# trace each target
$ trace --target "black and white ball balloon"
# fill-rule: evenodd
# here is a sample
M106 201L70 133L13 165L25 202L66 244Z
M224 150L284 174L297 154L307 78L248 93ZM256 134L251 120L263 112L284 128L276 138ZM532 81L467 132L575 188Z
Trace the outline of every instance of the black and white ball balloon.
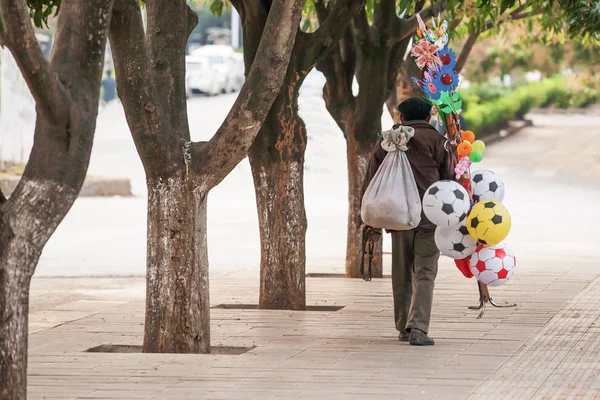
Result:
M461 185L456 182L448 180L441 180L433 184L426 190L423 200L423 210L427 218L436 225L442 227L453 227L464 221L470 209L470 199L468 193Z
M499 202L502 202L505 192L505 187L503 183L494 172L487 170L476 170L471 175L473 199L476 202L487 200L495 200Z
M442 254L454 259L463 259L471 256L477 247L477 243L470 235L466 225L466 221L464 221L453 227L437 227L434 236L436 246Z

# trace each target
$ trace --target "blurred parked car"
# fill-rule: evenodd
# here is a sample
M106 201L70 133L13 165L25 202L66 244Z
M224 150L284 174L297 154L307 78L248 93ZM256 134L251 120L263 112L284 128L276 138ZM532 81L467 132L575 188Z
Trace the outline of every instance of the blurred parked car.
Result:
M245 67L243 55L242 53L233 53L234 69L234 78L235 82L236 90L240 90L245 82Z
M193 94L205 94L211 96L217 95L224 90L226 83L219 71L212 66L208 57L197 55L186 56L186 93L189 98Z
M240 89L239 80L236 76L236 67L235 54L236 54L231 46L223 45L207 45L196 49L191 52L191 56L199 56L206 57L209 61L210 66L218 73L216 78L220 83L222 93L233 92Z

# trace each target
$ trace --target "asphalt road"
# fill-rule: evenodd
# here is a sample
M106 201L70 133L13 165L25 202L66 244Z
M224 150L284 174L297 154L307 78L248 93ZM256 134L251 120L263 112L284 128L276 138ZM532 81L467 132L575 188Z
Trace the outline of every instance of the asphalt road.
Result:
M533 116L534 126L523 130L513 137L488 146L481 167L493 170L505 181L506 189L505 204L512 216L513 228L507 240L516 252L518 258L553 259L560 257L592 260L597 254L596 245L600 232L600 140L600 117L559 115ZM145 231L146 201L143 169L128 131L121 106L113 103L100 113L89 174L131 178L137 196L132 198L80 198L45 248L37 270L37 276L117 276L143 275L145 271ZM317 75L304 87L300 99L300 112L307 124L309 140L306 158L305 191L309 227L307 237L307 272L342 272L344 267L346 223L346 167L345 144L342 134L326 111L321 96L321 82ZM210 194L208 230L211 275L219 275L242 269L252 269L258 274L259 246L256 206L249 165L245 160ZM235 99L235 94L211 98L199 97L189 101L189 116L193 140L204 140L213 135ZM390 118L384 113L384 127L390 124Z

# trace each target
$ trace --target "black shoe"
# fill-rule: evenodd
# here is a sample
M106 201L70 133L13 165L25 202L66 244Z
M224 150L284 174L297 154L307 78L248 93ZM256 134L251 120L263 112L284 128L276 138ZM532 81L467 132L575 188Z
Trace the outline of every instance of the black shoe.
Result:
M429 337L426 333L418 329L417 329L412 328L409 337L409 341L410 345L421 346L430 346L435 344L434 340Z
M402 342L409 342L409 332L408 332L404 331L406 332L402 332L398 335L398 339Z

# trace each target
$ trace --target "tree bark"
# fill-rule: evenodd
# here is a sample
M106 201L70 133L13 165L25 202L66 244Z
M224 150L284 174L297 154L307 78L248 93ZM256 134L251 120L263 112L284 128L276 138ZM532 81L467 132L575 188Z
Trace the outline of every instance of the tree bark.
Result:
M269 12L262 15L265 21L256 42L255 56L243 88L224 122L210 141L192 143L185 111L185 42L196 19L188 11L185 0L172 0L154 3L148 7L149 33L144 35L138 0L119 0L115 5L110 32L118 86L130 129L146 172L148 191L147 286L146 319L144 341L144 352L206 353L210 352L210 317L206 236L206 196L246 155L281 88L295 41L303 3L296 0L282 0L274 3ZM253 13L251 8L242 12Z
M395 72L391 66L390 72L395 78L395 82L391 88L389 97L386 101L386 104L394 123L400 123L400 116L397 107L401 102L411 97L422 97L422 92L412 80L412 78L422 79L423 71L418 68L413 58L409 58L405 60L401 59L391 60L391 64L395 64ZM408 43L403 44L401 54L403 55L406 50Z
M390 53L390 49L383 47L372 47L367 51L361 50L359 58L360 64L358 71L358 77L361 87L356 101L353 122L345 131L347 143L348 175L348 222L346 260L346 277L359 278L362 253L362 240L359 229L361 223L360 212L362 197L362 188L368 164L375 144L382 130L381 119L387 91L387 80L380 77L387 77ZM381 257L377 257L373 261L372 277L382 277L382 266Z
M360 139L360 135L354 130L359 129L359 125L368 129L379 129L377 132L381 131L381 117L376 121L362 121L354 129L346 131L347 141L348 183L348 211L347 234L346 265L345 276L349 278L361 278L360 267L363 253L362 244L362 236L360 231L361 219L360 212L363 193L362 189L365 175L372 152L374 141L364 139ZM372 277L380 279L383 275L382 269L381 246L380 241L375 252L375 256L372 261ZM370 142L371 146L367 146Z
M17 61L36 101L37 117L32 151L20 182L11 196L0 204L0 399L20 400L26 398L27 382L27 354L29 285L43 248L74 202L83 184L89 162L96 122L103 59L112 0L73 1L64 3L59 16L51 63L46 62L37 43L25 2L20 0L0 0L0 12L6 32L4 41Z
M29 286L31 275L23 268L24 264L38 263L36 261L21 258L27 254L26 242L11 237L6 230L5 221L0 221L0 263L1 267L0 272L0 399L26 399L27 379L28 314L29 296Z
M375 143L381 130L381 115L385 104L396 85L399 67L411 35L419 25L416 16L404 19L398 18L394 11L395 3L390 0L383 0L375 4L374 23L370 25L366 10L362 8L353 19L352 29L347 31L336 50L320 61L318 68L325 74L327 82L324 89L324 97L328 111L342 130L347 141L348 179L348 222L346 260L346 277L359 278L362 253L362 241L358 229L360 225L360 206L365 173ZM424 19L437 13L446 6L444 1L438 1L427 8L419 11L420 16ZM381 255L373 260L373 277L382 277ZM347 89L351 87L354 73L359 84L359 92L356 97ZM417 8L421 7L424 2L417 2ZM381 246L375 252L381 254ZM395 107L388 103L388 109Z
M148 181L148 221L146 321L145 321L144 352L177 353L208 353L210 349L210 340L209 317L210 313L208 263L206 232L206 194L194 188L194 183L189 179L178 177L163 179Z
M304 203L303 179L304 173L304 155L306 147L307 135L305 124L298 114L298 96L301 82L295 73L288 73L284 85L250 150L249 156L254 182L258 210L261 245L260 293L259 306L263 309L281 309L304 310L306 305L305 282L305 243L307 224Z
M329 3L329 8L320 0L315 4L320 14L319 28L313 33L309 34L299 31L283 86L260 132L250 150L249 157L255 185L261 241L260 308L304 310L306 305L305 282L305 240L307 224L304 203L303 179L304 171L304 159L307 137L305 124L298 115L298 93L303 80L315 65L322 54L330 50L346 29L346 25L365 0L341 0L335 3ZM242 17L245 40L244 47L246 70L253 64L257 41L261 37L267 11L272 6L267 2L246 1L242 3L233 2Z
M463 69L474 46L481 33L479 31L471 32L467 38L460 54L457 60L455 67L455 72L459 74Z

